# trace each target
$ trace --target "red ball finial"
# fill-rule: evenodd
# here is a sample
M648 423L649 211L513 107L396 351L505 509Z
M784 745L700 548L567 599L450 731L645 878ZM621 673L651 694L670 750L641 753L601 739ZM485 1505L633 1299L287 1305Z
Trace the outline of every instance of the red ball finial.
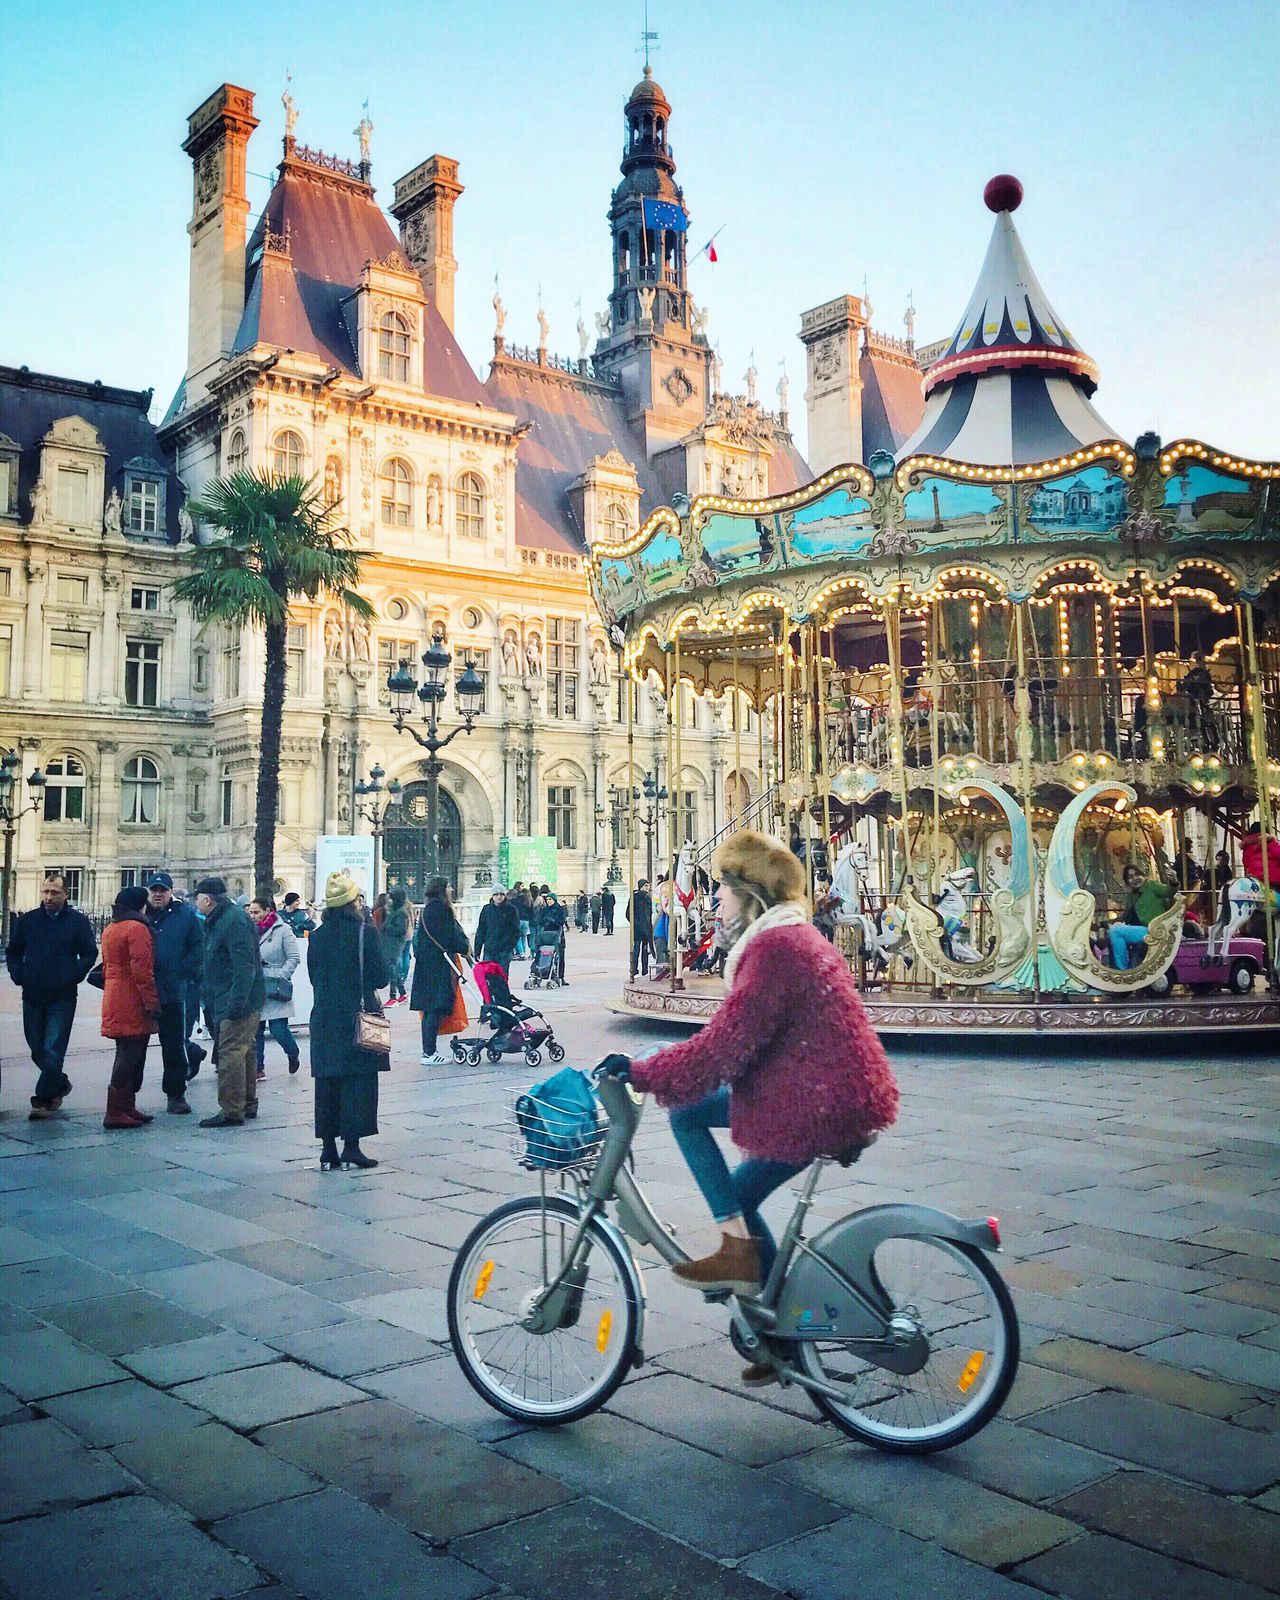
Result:
M986 185L983 192L984 203L993 213L1012 212L1020 205L1023 197L1023 186L1017 178L1008 174L1000 174L992 178Z

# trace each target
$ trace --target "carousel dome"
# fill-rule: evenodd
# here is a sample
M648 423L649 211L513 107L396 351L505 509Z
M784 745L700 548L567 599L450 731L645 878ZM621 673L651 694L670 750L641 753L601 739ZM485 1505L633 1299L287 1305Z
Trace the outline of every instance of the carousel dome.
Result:
M941 356L925 375L926 407L919 427L898 453L898 460L930 454L983 466L1018 465L1055 458L1118 435L1089 403L1097 385L1098 369L1056 313L1031 266L1011 215L1023 198L1022 184L1015 177L1003 173L988 182L983 199L996 218L983 266L964 313Z

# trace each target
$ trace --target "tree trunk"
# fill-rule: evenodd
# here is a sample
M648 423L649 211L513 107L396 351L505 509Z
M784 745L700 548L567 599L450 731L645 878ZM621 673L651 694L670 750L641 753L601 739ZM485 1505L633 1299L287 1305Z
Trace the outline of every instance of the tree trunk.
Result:
M268 623L265 630L266 656L263 691L258 778L255 815L254 860L255 893L260 897L275 895L274 853L278 806L283 707L286 684L286 658L287 622Z

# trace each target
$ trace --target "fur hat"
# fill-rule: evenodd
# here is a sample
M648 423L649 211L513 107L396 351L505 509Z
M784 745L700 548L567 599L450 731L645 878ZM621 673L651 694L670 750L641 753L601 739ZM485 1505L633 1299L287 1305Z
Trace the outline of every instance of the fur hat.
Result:
M355 901L360 893L357 885L347 872L335 871L328 876L325 889L325 905L327 909L339 908Z
M728 836L716 851L712 865L713 875L743 883L760 896L766 906L804 899L807 891L807 878L804 866L784 844L764 834L749 830L740 830Z

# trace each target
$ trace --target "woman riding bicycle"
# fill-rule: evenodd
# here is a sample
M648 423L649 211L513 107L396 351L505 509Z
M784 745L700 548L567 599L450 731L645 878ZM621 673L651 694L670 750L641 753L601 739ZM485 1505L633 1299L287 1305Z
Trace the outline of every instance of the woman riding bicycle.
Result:
M846 962L808 921L805 868L784 845L755 831L739 831L720 845L711 868L720 881L720 907L731 946L725 969L727 995L709 1024L692 1038L630 1064L630 1082L671 1108L672 1132L723 1235L716 1253L672 1268L679 1280L696 1289L752 1293L766 1278L777 1249L759 1208L768 1195L818 1157L865 1144L896 1119L899 1092L881 1043L868 1021ZM710 1129L727 1126L747 1157L731 1173Z

